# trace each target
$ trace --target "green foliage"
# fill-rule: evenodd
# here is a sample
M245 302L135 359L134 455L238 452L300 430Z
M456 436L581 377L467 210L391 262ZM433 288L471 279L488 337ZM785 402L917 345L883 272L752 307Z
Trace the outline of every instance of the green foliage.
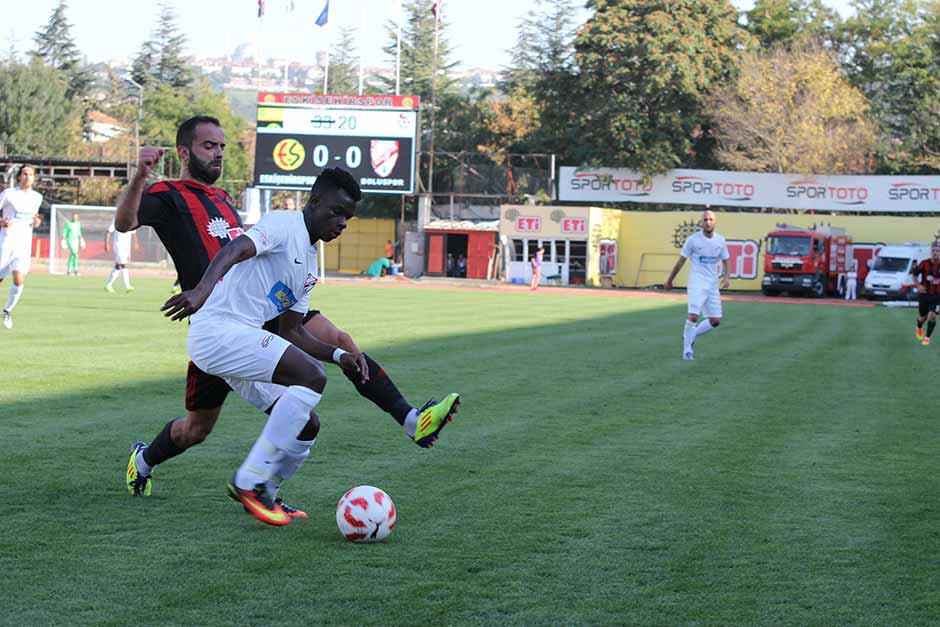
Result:
M757 42L766 47L797 42L831 43L841 21L839 14L818 0L757 0L751 10L745 12L747 19L747 29Z
M883 130L879 165L882 172L933 173L940 170L940 127L938 123L937 104L940 99L940 46L936 43L940 32L940 4L935 0L856 0L856 16L847 20L840 32L841 49L849 78L871 102L873 115Z
M508 100L505 104L494 104L493 112L498 114L500 109L515 111L518 123L511 133L512 141L502 147L503 151L557 153L564 159L572 152L576 115L572 96L577 90L577 78L574 43L576 28L574 20L578 3L571 0L538 0L535 9L529 11L520 21L517 28L517 41L511 52L511 66L504 72L502 89ZM532 112L523 113L530 103Z
M58 156L63 154L71 142L81 140L81 113L69 98L69 85L67 76L43 63L40 59L34 58L27 64L12 61L0 64L0 143L4 144L8 153L33 156Z
M357 50L357 29L350 27L342 27L339 32L339 40L331 47L329 63L328 89L330 93L343 94L357 94L359 89L359 54Z
M36 50L30 54L39 58L47 65L62 72L68 78L68 88L67 95L68 99L85 97L93 81L90 71L85 67L71 34L71 26L66 18L67 4L65 0L60 0L45 27L34 35Z
M176 14L170 5L164 3L159 5L158 23L150 39L144 42L132 66L132 78L141 85L148 86L154 83L168 84L176 88L184 88L190 85L194 79L192 71L187 62L184 50L186 42L185 36L180 32L176 22Z
M701 155L695 146L706 120L702 104L710 89L733 78L738 51L746 40L746 35L737 23L737 13L728 0L591 0L587 5L596 11L575 38L581 102L579 112L579 160L632 168L648 174L660 173L672 168L696 164Z
M205 78L198 78L186 89L180 90L169 84L154 85L145 95L143 120L141 127L141 143L170 147L166 174L172 176L178 175L179 171L175 150L176 131L180 123L192 116L203 114L218 118L226 134L225 167L222 184L230 193L238 192L250 177L250 171L253 155L249 155L250 134L247 123L231 109L224 94L214 91Z
M403 0L403 19L401 39L400 93L404 95L416 95L422 98L422 108L430 106L432 91L432 80L434 66L438 72L434 88L438 96L456 90L456 82L450 73L457 63L449 60L451 49L447 38L448 24L446 20L440 22L437 46L437 59L435 63L435 20L431 10L432 0ZM396 38L397 28L394 20L386 23L387 43L383 49L390 64L394 67L396 59ZM392 77L380 77L379 84L385 93L394 93L396 78Z

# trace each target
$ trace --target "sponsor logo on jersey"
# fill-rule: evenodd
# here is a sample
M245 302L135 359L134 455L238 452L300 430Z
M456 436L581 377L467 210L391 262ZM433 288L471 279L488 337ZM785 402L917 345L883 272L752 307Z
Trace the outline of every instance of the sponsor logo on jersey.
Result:
M273 338L273 335L267 335L262 339L261 343L261 347L263 348L267 348Z
M384 178L390 175L397 161L399 154L399 141L395 140L372 140L370 143L370 153L372 166L376 174L380 177Z
M218 217L209 221L207 225L207 230L210 235L217 238L233 240L244 232L241 226L231 226L224 218Z
M287 285L280 281L278 281L269 292L268 298L276 307L278 312L282 313L298 302L292 291Z

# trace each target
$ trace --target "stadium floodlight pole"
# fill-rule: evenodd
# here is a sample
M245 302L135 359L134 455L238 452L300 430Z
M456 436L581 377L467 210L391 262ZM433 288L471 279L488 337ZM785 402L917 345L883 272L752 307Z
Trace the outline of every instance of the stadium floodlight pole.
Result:
M359 68L358 95L363 95L364 83L363 52L364 47L363 45L366 29L366 3L362 2L360 5L361 9L360 16L361 20L360 31L360 40L358 53L359 59Z
M138 90L138 105L137 118L135 124L135 143L138 156L139 155L140 149L140 127L142 119L142 111L144 87L138 83L130 76L126 76L124 79Z
M401 33L402 11L402 0L398 0L397 5L397 21L396 58L395 93L396 96L400 95L400 82L401 60Z
M436 87L438 67L439 28L442 18L442 8L440 0L437 0L434 5L435 31L434 29L434 44L432 62L431 99L431 131L429 149L429 176L427 189L431 205L433 205L433 182L434 160L435 130L436 106Z

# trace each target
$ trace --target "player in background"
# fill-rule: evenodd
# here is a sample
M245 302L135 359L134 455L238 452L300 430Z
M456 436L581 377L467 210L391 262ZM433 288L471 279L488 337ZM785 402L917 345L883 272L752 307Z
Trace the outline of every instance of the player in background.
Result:
M671 290L673 281L687 259L691 260L689 279L687 287L688 303L688 314L683 333L683 359L691 361L694 357L693 349L696 338L719 326L722 318L722 309L719 288L719 261L722 268L721 288L726 289L730 286L728 260L730 256L724 237L715 232L716 219L714 211L707 210L702 213L701 230L688 237L681 250L680 257L674 266L664 284L664 289ZM704 314L707 319L698 324L699 316Z
M62 238L62 248L69 250L69 257L67 263L67 275L79 276L78 263L78 256L79 250L85 249L86 245L85 241L82 235L82 227L78 213L73 213L70 221L66 221L63 229Z
M541 270L544 252L544 247L540 246L530 260L532 274L530 286L530 290L537 290L538 288L541 277Z
M138 168L119 202L115 220L118 230L132 230L143 224L153 227L174 261L182 290L192 290L202 277L211 260L222 248L243 233L242 225L230 198L224 190L211 186L221 176L225 143L224 133L217 119L207 116L197 116L182 123L177 132L177 149L182 166L181 179L155 183L144 190L147 177L162 157L163 149L145 146L140 151ZM151 494L153 468L205 440L215 426L230 388L222 378L207 374L190 361L188 368L185 400L186 416L169 421L149 445L136 442L127 467L126 482L129 493L147 496ZM452 393L439 402L429 401L419 408L412 406L403 396L382 367L367 354L363 354L369 369L366 376L347 376L360 394L391 416L417 445L424 448L434 445L440 430L456 410L459 398ZM353 353L361 352L353 338L317 310L305 315L304 328L319 340ZM261 395L249 401L263 411L269 409L270 403ZM303 512L287 507L293 515L303 516Z
M135 234L131 232L121 232L115 228L115 221L111 222L105 240L105 251L108 252L113 249L115 260L115 266L111 271L105 285L105 290L114 294L113 284L120 274L126 293L135 289L130 283L127 265L130 259L133 238Z
M936 242L931 246L931 258L920 262L911 274L918 285L918 315L915 336L925 347L931 343L931 336L936 324L936 316L937 310L940 305L940 243ZM926 334L923 327L927 321Z
M322 362L331 361L353 376L361 377L368 367L364 356L315 339L302 325L309 306L310 294L318 278L317 243L337 239L353 216L361 194L356 182L346 171L326 169L319 174L308 203L301 212L274 211L265 215L246 233L234 239L215 256L197 286L169 299L161 310L176 321L192 314L187 343L191 359L206 373L225 378L239 393L253 382L268 384L274 403L262 433L229 484L229 493L260 521L273 525L287 525L292 519L274 499L279 485L296 473L309 454L319 431L319 419L314 411L324 392L326 377ZM263 328L265 322L278 320L277 335Z
M7 299L2 311L2 325L7 329L13 328L12 311L22 296L26 276L30 270L32 237L33 229L41 223L40 209L42 202L42 195L32 189L35 181L35 169L30 165L22 165L16 173L16 186L0 191L0 285L8 273L12 273L13 283L8 293Z

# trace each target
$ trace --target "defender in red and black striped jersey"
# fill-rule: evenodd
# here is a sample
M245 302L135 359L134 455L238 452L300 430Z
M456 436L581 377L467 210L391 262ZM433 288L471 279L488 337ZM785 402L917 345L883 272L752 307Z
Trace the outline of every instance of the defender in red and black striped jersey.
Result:
M936 324L936 317L937 311L940 306L940 244L934 243L931 248L931 258L920 262L912 273L918 287L918 316L915 336L925 346L930 344L930 338ZM923 327L925 320L927 323L926 334Z
M139 225L153 227L174 261L182 290L188 290L195 287L214 256L223 246L245 231L230 196L223 190L195 180L173 180L157 182L148 187L142 195L137 215Z
M241 234L243 226L228 194L212 185L222 173L225 135L217 119L207 116L197 116L182 123L177 132L177 150L183 167L180 180L158 182L145 188L147 178L162 158L165 149L146 146L141 148L137 170L119 200L115 221L117 230L124 232L146 225L153 227L173 259L183 290L190 290L198 283L215 254ZM127 472L128 490L133 494L150 495L152 468L203 441L213 429L230 388L223 380L203 372L191 362L188 367L186 393L186 417L171 420L149 445L142 442L135 443ZM439 403L428 401L419 410L408 403L382 368L367 355L361 354L369 370L363 378L348 376L360 393L394 418L413 440L418 421L428 415L446 412L448 420L457 408L453 393ZM353 339L318 311L311 311L304 320L304 328L319 340L353 353L361 353ZM419 444L424 448L434 443L422 440Z

